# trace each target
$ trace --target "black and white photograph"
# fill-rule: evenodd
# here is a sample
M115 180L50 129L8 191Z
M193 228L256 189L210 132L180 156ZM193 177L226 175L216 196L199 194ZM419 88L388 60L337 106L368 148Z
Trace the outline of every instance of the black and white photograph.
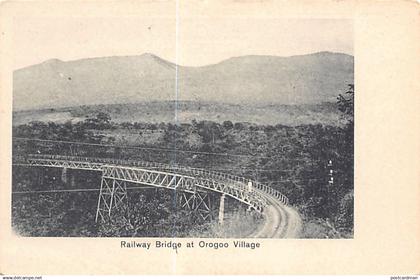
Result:
M164 18L120 18L46 17L22 20L15 33L13 85L11 224L15 234L22 237L85 237L242 238L305 239L353 239L354 233L354 95L353 21L349 19L319 18L286 18L218 19L175 22Z

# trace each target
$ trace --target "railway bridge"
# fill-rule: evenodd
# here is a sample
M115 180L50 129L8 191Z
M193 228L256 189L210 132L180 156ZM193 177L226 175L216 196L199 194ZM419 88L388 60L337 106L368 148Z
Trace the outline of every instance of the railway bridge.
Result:
M226 196L246 205L249 209L262 214L265 221L262 226L254 231L250 237L293 238L299 235L301 223L298 213L288 206L289 202L285 196L276 190L258 182L234 175L197 168L185 167L147 161L101 157L90 157L70 155L48 154L42 153L38 148L37 153L24 155L14 154L13 161L14 166L28 166L54 168L62 168L62 181L67 181L68 169L88 170L101 173L101 181L96 213L95 222L108 221L114 213L128 201L127 183L133 183L142 186L174 190L180 194L180 203L182 207L196 211L205 219L210 218L212 212L209 192L219 194L218 213L219 223L223 224Z

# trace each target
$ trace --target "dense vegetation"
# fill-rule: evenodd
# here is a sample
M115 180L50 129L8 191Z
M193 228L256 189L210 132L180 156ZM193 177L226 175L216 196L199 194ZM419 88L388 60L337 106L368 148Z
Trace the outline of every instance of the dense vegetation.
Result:
M346 93L339 96L337 104L346 126L334 126L318 124L314 125L286 126L281 124L275 125L259 125L250 123L225 121L221 123L210 121L193 121L189 123L152 123L132 122L114 123L107 113L98 113L96 117L74 123L68 122L63 124L35 122L14 127L14 137L21 137L91 143L106 144L104 147L65 143L58 146L44 143L43 152L75 154L90 156L105 156L155 161L216 170L255 179L279 190L287 196L293 206L297 208L304 219L304 237L325 238L353 237L353 131L354 127L353 114L354 90L352 84ZM193 219L192 214L182 213L171 214L168 203L164 203L161 210L154 196L149 196L150 208L153 213L152 218L158 228L165 228L161 223L172 221L184 225ZM15 223L18 228L26 227L20 221L23 212L22 207L34 197L18 198L15 194L13 202ZM41 211L52 208L41 205L45 198L47 205L53 199L57 199L54 207L67 207L65 197L43 195L35 204ZM40 143L15 141L14 153L29 152L37 152ZM90 224L95 206L91 209L83 214L83 218L72 222L79 225L74 228L82 228L80 224ZM14 189L30 184L17 174L14 178ZM91 235L111 235L116 233L88 229ZM85 198L83 203L90 206L96 203L95 196ZM178 235L188 235L191 228L185 229L177 229ZM42 219L38 219L40 229L32 224L33 231L42 230ZM118 221L120 229L128 226L127 221ZM333 183L329 183L330 179L330 170L333 170ZM161 201L170 200L169 196L157 200ZM153 232L149 229L136 232ZM130 235L134 229L125 234ZM207 232L211 225L207 225ZM16 169L19 174L23 172Z

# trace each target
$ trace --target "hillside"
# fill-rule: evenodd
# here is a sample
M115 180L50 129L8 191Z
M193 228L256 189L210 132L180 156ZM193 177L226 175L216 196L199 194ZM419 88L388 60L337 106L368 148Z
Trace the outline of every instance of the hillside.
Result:
M199 121L204 120L214 121L220 123L227 120L234 122L246 122L265 125L271 125L280 124L293 126L297 125L312 124L319 124L339 126L343 124L336 103L328 103L305 105L264 105L248 106L248 105L208 102L181 101L177 103L177 121L181 123L189 123L193 120ZM108 113L114 122L120 123L125 122L146 122L151 123L170 122L175 123L175 106L174 102L168 101L156 101L131 104L117 104L101 105L81 106L52 109L31 110L17 111L13 113L13 125L19 125L33 121L37 121L63 123L70 120L73 122L81 121L87 118L93 117L100 112Z
M353 83L353 56L327 52L313 54L288 57L264 56L247 56L231 58L213 65L198 67L178 66L178 96L180 100L207 102L220 102L236 104L256 103L267 104L315 104L325 102L334 102L338 94L346 89L348 83ZM150 101L166 101L175 99L175 65L152 54L145 54L138 56L92 58L66 62L55 59L17 70L13 74L13 83L14 111L23 110L70 107L75 106L101 104L123 104Z

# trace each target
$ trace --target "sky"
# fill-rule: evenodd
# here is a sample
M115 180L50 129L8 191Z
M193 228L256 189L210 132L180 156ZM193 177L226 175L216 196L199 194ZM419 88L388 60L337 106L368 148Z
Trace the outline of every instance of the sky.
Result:
M353 54L353 30L352 21L331 19L243 18L224 17L216 18L180 18L177 23L175 18L122 16L110 17L41 17L23 17L16 21L13 27L14 68L17 69L55 58L65 61L95 57L137 55L145 53L152 53L167 60L186 66L199 66L217 63L231 57L247 55L269 55L284 56L297 55L325 51Z

